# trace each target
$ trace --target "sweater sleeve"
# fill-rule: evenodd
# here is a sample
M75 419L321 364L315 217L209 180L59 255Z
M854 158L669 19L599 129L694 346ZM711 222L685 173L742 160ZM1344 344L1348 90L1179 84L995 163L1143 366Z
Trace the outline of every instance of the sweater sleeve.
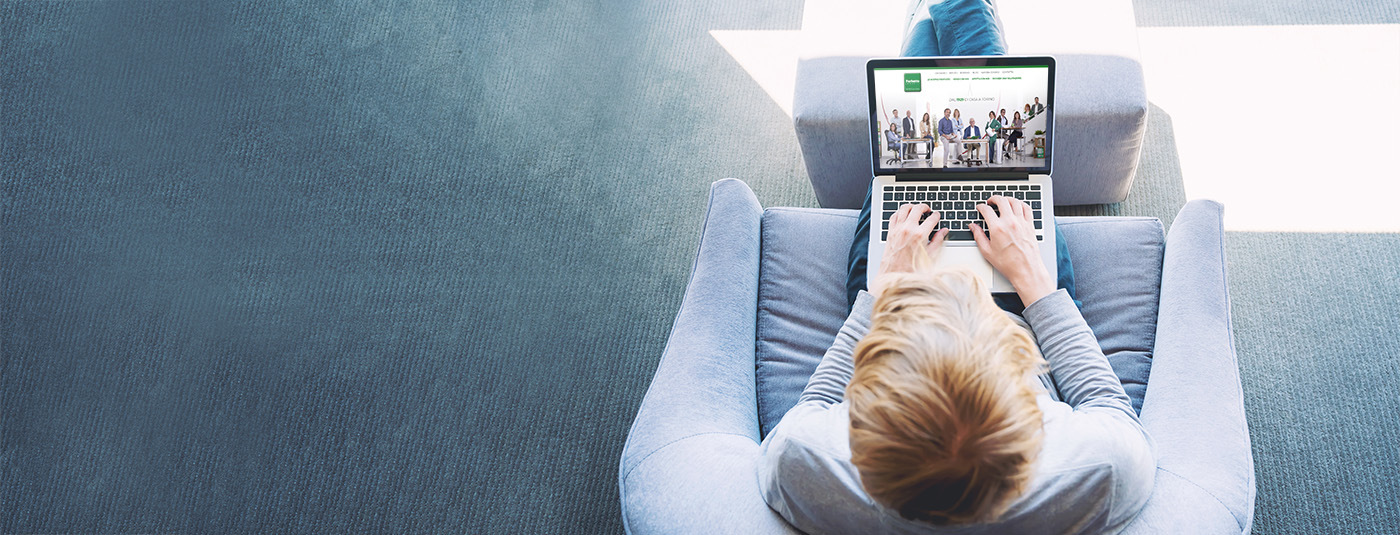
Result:
M832 346L825 354L799 398L798 404L814 401L826 406L840 403L844 397L844 391L853 374L853 357L855 347L868 332L870 327L870 318L875 298L862 289L858 295L851 312L835 339Z
M1043 354L1050 366L1050 371L1063 400L1077 411L1105 409L1123 412L1134 421L1138 419L1120 382L1113 372L1094 335L1066 291L1060 289L1031 304L1024 310L1024 317L1037 336Z

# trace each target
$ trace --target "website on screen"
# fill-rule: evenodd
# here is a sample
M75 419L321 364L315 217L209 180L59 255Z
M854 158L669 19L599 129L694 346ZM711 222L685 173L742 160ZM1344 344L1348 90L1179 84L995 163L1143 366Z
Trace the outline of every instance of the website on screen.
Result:
M874 70L875 104L875 128L872 133L881 149L881 167L897 169L907 168L992 167L1040 168L1045 166L1045 135L1048 113L1049 68L1045 66L881 68Z

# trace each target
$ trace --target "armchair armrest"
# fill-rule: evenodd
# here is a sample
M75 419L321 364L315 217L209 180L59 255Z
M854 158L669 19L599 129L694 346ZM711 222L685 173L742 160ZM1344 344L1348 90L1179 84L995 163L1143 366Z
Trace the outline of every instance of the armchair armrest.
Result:
M1191 523L1199 527L1206 518L1234 520L1226 527L1212 521L1213 529L1223 527L1234 533L1248 533L1252 526L1255 490L1253 461L1233 336L1226 279L1221 204L1200 200L1187 203L1175 220L1167 237L1153 366L1140 418L1155 442L1158 465L1156 498L1167 487L1195 494L1204 503L1218 503L1228 516L1204 510L1191 512L1194 519L1181 518L1182 500L1174 500L1177 510L1168 515L1157 515L1152 501L1143 511L1144 523Z
M747 532L767 526L781 531L787 524L764 504L758 490L754 464L760 451L755 378L755 348L762 207L746 184L732 178L713 183L699 249L685 295L654 377L627 438L619 465L619 483L624 523L629 533Z

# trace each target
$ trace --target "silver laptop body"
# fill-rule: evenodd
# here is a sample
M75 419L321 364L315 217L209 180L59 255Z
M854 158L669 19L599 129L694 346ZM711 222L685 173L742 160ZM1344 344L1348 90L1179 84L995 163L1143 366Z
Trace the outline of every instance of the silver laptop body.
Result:
M1015 292L1011 283L982 258L967 223L980 220L975 205L996 194L1020 198L1032 206L1035 216L1041 257L1052 277L1057 277L1053 187L1050 175L1053 143L1054 59L1050 57L987 56L872 59L866 65L872 156L871 225L867 274L872 280L879 272L890 216L903 203L923 203L944 215L939 227L950 228L948 242L935 261L938 268L958 266L972 270L996 293ZM958 109L963 128L955 132L954 143L948 143L939 128L945 109ZM1007 124L1014 122L1013 108L1023 116L1020 131L1009 124L990 132L983 128L991 111L998 121L1004 108ZM937 151L922 127L924 112L930 114L930 132L937 142ZM1024 105L1031 104L1031 113L1025 113ZM1014 137L1015 147L1004 142ZM889 115L898 109L898 120Z

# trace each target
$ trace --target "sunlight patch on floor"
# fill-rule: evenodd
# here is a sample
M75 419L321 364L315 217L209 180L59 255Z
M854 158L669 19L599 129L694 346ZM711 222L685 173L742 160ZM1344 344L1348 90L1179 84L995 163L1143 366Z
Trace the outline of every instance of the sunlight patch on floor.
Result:
M710 33L788 116L792 117L793 99L797 65L800 30L711 30Z
M1170 115L1188 198L1211 198L1225 203L1225 225L1228 230L1306 232L1400 232L1400 127L1393 118L1400 103L1400 25L1233 26L1227 27L1151 27L1138 29L1149 100Z

